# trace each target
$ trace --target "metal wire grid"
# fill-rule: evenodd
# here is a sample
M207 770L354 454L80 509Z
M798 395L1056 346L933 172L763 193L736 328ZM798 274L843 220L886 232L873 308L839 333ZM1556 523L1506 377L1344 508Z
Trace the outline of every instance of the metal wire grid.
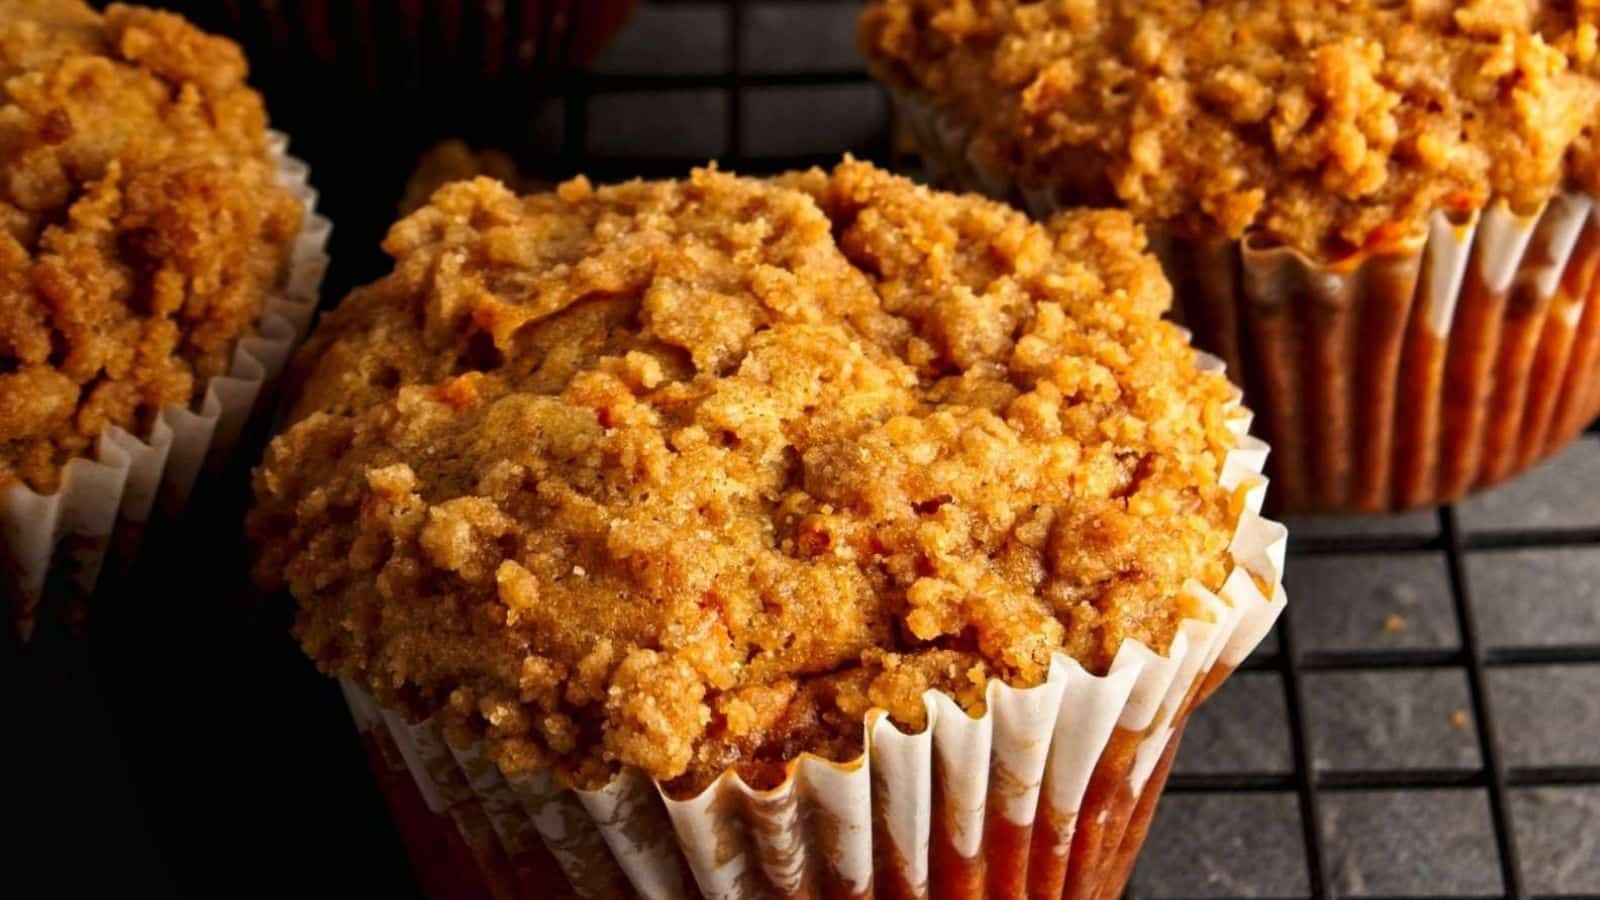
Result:
M1191 774L1174 776L1167 790L1173 794L1219 792L1292 790L1298 797L1311 896L1335 896L1321 824L1320 802L1327 792L1376 789L1421 790L1449 787L1486 788L1504 893L1485 896L1528 897L1509 802L1510 788L1600 784L1600 765L1508 766L1498 740L1494 708L1487 685L1489 670L1513 666L1600 663L1600 645L1587 643L1489 649L1481 640L1464 564L1468 551L1595 546L1600 543L1600 529L1463 533L1454 505L1437 509L1439 535L1419 538L1345 536L1291 541L1290 566L1295 558L1358 553L1444 552L1461 647L1452 650L1400 649L1309 652L1298 647L1293 616L1285 616L1278 625L1279 650L1254 656L1241 670L1275 671L1282 679L1294 765L1292 773ZM1304 686L1304 673L1320 671L1400 669L1465 669L1477 744L1483 763L1477 770L1442 768L1317 772L1310 749L1313 723ZM1541 894L1547 899L1592 895ZM1600 422L1589 433L1600 433Z
M1170 796L1280 792L1295 796L1304 851L1306 893L1313 898L1338 896L1322 815L1329 794L1362 790L1427 791L1445 788L1476 788L1487 792L1500 890L1475 896L1529 897L1509 801L1512 789L1554 786L1600 786L1600 764L1512 766L1496 737L1496 712L1488 684L1490 672L1521 666L1600 664L1600 643L1567 643L1537 646L1490 647L1483 641L1466 572L1466 556L1474 551L1600 547L1600 525L1575 529L1465 531L1453 505L1437 510L1438 533L1413 536L1354 534L1291 539L1290 560L1356 554L1444 554L1459 647L1451 648L1304 650L1291 615L1281 620L1277 649L1255 654L1241 670L1276 674L1283 692L1293 769L1288 772L1175 773L1167 789ZM704 155L678 149L670 141L618 155L594 148L592 138L606 126L593 118L599 98L713 92L721 97L719 165L750 174L834 163L839 152L756 153L747 146L747 97L770 88L823 89L872 84L860 63L777 71L751 70L747 28L753 10L794 20L798 29L810 14L844 15L845 4L784 0L756 3L739 0L658 0L644 5L640 16L720 21L721 66L698 65L693 72L640 71L601 63L599 70L568 75L558 89L561 111L560 170L603 180L634 176L674 176L706 161ZM1429 767L1319 772L1312 751L1316 721L1305 688L1308 673L1398 670L1455 670L1465 673L1473 731L1482 765L1472 768ZM897 151L892 122L885 111L875 135L840 148L887 166L915 169L915 161ZM703 132L709 124L703 118L680 123L685 132ZM1600 735L1572 735L1572 740L1600 742ZM1544 900L1591 895L1539 894ZM1600 485L1574 485L1577 491L1600 491ZM1132 894L1139 895L1141 878L1136 874ZM827 129L824 120L803 127ZM682 33L661 35L670 43Z
M1384 896L1384 890L1350 890L1339 864L1341 834L1329 834L1327 811L1342 800L1366 791L1395 792L1406 798L1465 790L1484 796L1490 833L1483 863L1492 877L1465 891L1435 886L1388 896L1531 897L1548 900L1600 895L1600 860L1579 860L1585 874L1571 893L1546 893L1525 865L1531 848L1519 845L1515 794L1532 789L1579 789L1600 796L1600 733L1569 733L1574 762L1524 764L1506 741L1505 723L1522 711L1495 701L1494 677L1535 668L1600 673L1600 612L1589 612L1582 630L1560 639L1546 631L1533 643L1496 642L1483 621L1485 585L1473 583L1470 560L1507 553L1562 551L1600 560L1600 509L1576 526L1483 526L1484 513L1446 506L1426 533L1363 529L1306 537L1291 524L1290 584L1297 567L1363 559L1442 558L1452 640L1436 646L1381 647L1377 641L1328 649L1313 626L1296 615L1296 593L1272 643L1250 659L1212 706L1225 704L1229 690L1253 678L1283 710L1281 727L1243 734L1248 741L1284 741L1283 763L1209 772L1179 767L1171 782L1157 823L1130 893L1135 896ZM631 176L677 176L714 155L725 168L754 174L835 162L842 150L895 168L914 168L915 161L898 150L885 102L849 49L848 23L858 8L849 0L656 0L643 5L630 28L647 27L641 43L669 72L635 65L613 54L589 72L564 74L549 85L554 103L543 115L505 116L484 134L443 130L431 139L458 136L515 150L530 172L553 177L583 173L599 181ZM1419 672L1462 676L1475 763L1335 769L1319 764L1318 747L1333 731L1315 682L1330 675ZM1205 881L1200 848L1174 843L1196 830L1181 803L1217 799L1282 799L1293 829L1292 879L1241 881L1239 890ZM315 782L311 773L285 773L248 796L247 805L285 815L318 797L331 824L300 822L309 839L294 852L334 867L353 851L370 854L363 878L390 871L397 848L348 847L349 832L361 832L377 801L333 803L352 780L340 769ZM190 693L192 661L151 659L164 619L144 626L126 602L124 620L101 632L112 652L99 677L105 705L119 711L118 729L142 735L156 714L147 701L177 683ZM271 677L248 694L277 727L235 734L235 740L265 745L264 758L292 758L308 713L300 694L284 701L283 673L313 679L292 644L255 647L247 638L264 629L237 627L220 647L239 652ZM328 293L329 303L372 274L361 270L360 250L373 248L392 215L392 198L365 189L345 191L346 207L336 216L345 239ZM375 154L333 113L309 108L296 142L326 137L318 161L319 185L366 173L381 159L406 167L403 147ZM114 809L101 780L88 783L100 808L93 818L125 853L114 870L140 884L154 878L156 853L125 834L143 834L137 816ZM683 117L641 143L605 139L617 116L650 108L658 98L685 95L715 97L709 113ZM225 864L246 862L230 829L206 844L181 803L149 814L193 868L213 854ZM100 769L111 723L105 716L73 716L44 730L86 735L67 744L85 750L56 763L77 778ZM171 566L216 558L203 582L225 583L243 564L221 539L205 553L175 539ZM136 762L164 786L191 781L197 761L152 750ZM1600 505L1600 427L1590 428L1591 480L1562 486L1580 502ZM822 115L774 117L770 97L811 92ZM1600 854L1600 812L1594 812L1569 839ZM486 101L435 127L464 129L485 120ZM332 734L349 732L331 697L323 725ZM760 132L773 124L792 130L794 150ZM1590 581L1569 587L1600 608L1600 584ZM677 29L708 27L710 34L648 32L651 18ZM774 31L795 41L780 61L772 60ZM832 144L815 136L836 131L840 117L855 125ZM828 29L832 44L808 56L817 29ZM687 45L709 47L706 57L681 65ZM71 821L58 831L85 840L83 822ZM1532 594L1505 598L1521 607L1545 601ZM1258 834L1270 824L1243 822L1238 833ZM1194 726L1184 748L1203 750ZM846 96L855 106L837 110L829 105ZM564 59L568 50L554 46L541 52ZM1404 843L1405 833L1384 833L1379 838ZM366 766L357 752L349 762L355 772ZM112 794L131 790L112 777ZM276 68L292 71L296 63L286 57ZM247 3L228 3L226 10L254 9ZM40 809L64 806L54 795ZM235 510L212 520L237 521ZM576 11L585 0L565 0Z
M839 160L839 152L748 153L744 136L748 94L768 88L822 88L851 85L868 87L874 83L859 64L785 71L751 71L746 44L748 20L752 7L840 10L854 4L805 0L756 3L745 0L656 0L642 4L644 14L660 9L705 10L720 8L721 29L721 65L690 72L649 72L607 69L603 60L598 70L570 72L559 90L563 113L561 156L564 169L600 180L622 177L675 177L708 161L704 154L677 152L670 145L623 157L596 150L591 146L595 129L590 118L595 98L615 95L715 91L723 96L720 131L724 139L715 159L726 169L753 174L833 164ZM875 138L847 148L858 157L884 165L913 163L893 153L893 123L884 115ZM707 122L684 122L687 131L704 133ZM828 122L807 123L825 130Z

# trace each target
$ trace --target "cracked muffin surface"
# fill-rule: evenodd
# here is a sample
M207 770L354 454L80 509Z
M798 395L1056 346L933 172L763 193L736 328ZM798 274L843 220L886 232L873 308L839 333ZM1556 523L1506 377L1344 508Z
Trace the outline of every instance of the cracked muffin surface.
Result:
M980 164L1033 183L1060 186L1070 202L1117 203L1188 238L1238 239L1249 228L1311 254L1333 257L1415 238L1432 210L1469 211L1502 199L1519 211L1533 211L1563 187L1600 191L1600 169L1592 145L1600 95L1595 69L1598 10L1592 3L1518 0L1340 0L1167 0L1032 2L1020 0L873 0L861 22L861 42L875 75L974 127L971 154Z
M573 783L594 785L625 764L687 790L731 767L756 784L772 784L801 751L847 760L861 750L864 714L878 706L906 729L924 725L923 691L938 688L977 713L989 678L1036 685L1058 652L1102 673L1125 639L1165 650L1191 606L1185 584L1221 585L1239 500L1218 486L1233 392L1221 375L1203 373L1178 329L1160 319L1171 293L1132 219L1120 212L1073 212L1044 225L982 198L938 193L849 159L837 167L756 180L702 168L685 180L593 187L581 178L546 194L518 197L488 178L448 185L387 235L394 272L348 296L303 349L293 419L257 471L250 526L261 584L294 594L300 641L325 671L356 679L386 705L443 719L462 739L482 738L505 771L552 766Z
M246 60L233 43L200 32L175 15L113 4L103 15L67 0L0 0L0 489L17 483L47 494L57 489L65 462L90 452L99 434L115 424L143 438L163 405L189 406L212 377L226 372L236 340L251 328L285 263L303 214L299 200L276 184L261 99L245 85Z

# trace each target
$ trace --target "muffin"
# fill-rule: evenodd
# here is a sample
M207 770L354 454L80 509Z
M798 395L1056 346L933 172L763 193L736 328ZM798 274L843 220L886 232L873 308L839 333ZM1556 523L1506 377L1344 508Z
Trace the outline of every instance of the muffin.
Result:
M582 126L564 118L563 98L573 95L573 71L588 64L629 19L636 0L364 0L360 2L168 0L171 5L204 27L238 41L253 60L253 80L267 96L275 122L294 135L306 158L316 160L323 191L322 205L342 227L336 239L341 293L386 271L386 262L370 235L381 235L390 223L416 158L443 139L461 138L474 147L500 147L534 171L571 169L576 160L563 154L581 138ZM352 134L369 135L369 140L350 140Z
M116 526L144 523L160 489L176 504L186 496L206 455L232 443L263 384L282 365L315 304L319 227L307 227L310 210L304 167L283 156L284 141L268 132L260 98L244 84L245 62L238 48L165 13L113 4L103 15L68 0L0 0L0 299L0 558L20 629L27 634L52 573L80 592L91 589Z
M685 180L594 187L582 178L521 198L490 178L450 184L387 235L393 273L352 293L308 341L290 421L255 474L256 505L248 522L262 586L294 595L298 639L323 671L339 677L376 757L410 770L432 814L456 826L495 895L539 896L553 856L577 896L676 896L692 881L705 896L919 894L931 878L1109 898L1125 880L1186 716L1261 638L1281 609L1282 528L1258 518L1265 446L1248 437L1237 390L1162 317L1171 292L1125 212L1071 212L1044 224L982 197L943 195L848 158L837 167L756 180L702 168Z
M235 38L255 54L277 56L263 61L271 87L302 90L313 100L318 90L350 91L352 96L386 91L412 96L444 97L444 91L521 89L516 84L590 62L631 14L636 0L416 0L401 4L332 4L307 1L268 4L214 3L197 0L173 0L167 3L206 27ZM319 74L317 80L293 75L292 66L311 66Z
M874 73L889 85L930 166L940 177L1022 205L1039 215L1079 204L1121 204L1149 228L1176 290L1175 310L1202 347L1222 356L1262 412L1274 456L1275 496L1292 510L1381 511L1449 501L1520 471L1569 442L1600 409L1600 304L1593 301L1600 232L1589 215L1600 179L1593 134L1600 98L1595 12L1583 5L1299 0L1034 4L1003 0L950 7L921 0L874 0L862 18L860 37Z

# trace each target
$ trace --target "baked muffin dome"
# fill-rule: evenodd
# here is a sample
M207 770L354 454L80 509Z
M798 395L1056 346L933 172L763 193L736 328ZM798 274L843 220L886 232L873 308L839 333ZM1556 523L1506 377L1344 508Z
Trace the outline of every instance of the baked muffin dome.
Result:
M261 99L245 85L246 61L233 43L201 33L174 15L114 4L102 15L68 0L0 0L0 488L19 483L46 493L56 489L64 463L89 451L102 431L116 424L142 437L163 405L190 405L211 377L226 372L236 340L251 328L282 269L304 213L297 198L275 183Z
M1171 293L1126 213L1079 211L1041 225L991 200L935 192L850 159L835 168L753 180L703 168L686 180L596 187L579 178L550 193L518 198L491 179L451 184L388 234L393 274L350 295L307 344L292 426L274 441L255 477L259 582L298 598L297 635L323 669L359 681L382 703L480 736L507 772L552 765L577 783L596 783L622 764L682 785L701 784L728 767L767 784L801 751L848 759L861 749L863 714L876 705L908 729L922 726L924 689L942 689L976 712L988 678L1036 685L1056 652L1103 672L1125 639L1165 650L1189 608L1184 583L1222 584L1238 505L1219 483L1232 390L1220 375L1202 373L1180 330L1160 319Z
M1593 77L1598 13L1580 4L1527 3L1522 0L1349 0L1260 0L1031 3L1020 0L874 0L862 21L862 44L878 77L977 126L983 164L1057 184L1070 173L1072 202L1115 202L1188 238L1236 239L1252 227L1308 253L1331 256L1417 234L1433 209L1470 211L1502 198L1518 211L1534 210L1564 185L1600 190L1600 171L1592 146L1600 83Z

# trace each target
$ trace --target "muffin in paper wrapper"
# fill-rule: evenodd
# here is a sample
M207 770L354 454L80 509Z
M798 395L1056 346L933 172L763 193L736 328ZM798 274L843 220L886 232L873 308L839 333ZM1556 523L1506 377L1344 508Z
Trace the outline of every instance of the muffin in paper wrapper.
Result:
M1537 211L1521 216L1501 203L1457 217L1435 211L1424 233L1391 247L1326 264L1252 233L1239 240L1196 241L1152 234L1152 245L1174 286L1176 316L1194 332L1197 345L1222 357L1262 416L1264 437L1273 445L1274 501L1286 511L1383 512L1448 502L1507 479L1572 442L1600 412L1600 226L1592 196L1569 192L1556 195ZM1069 181L1031 184L1026 177L1012 178L986 160L970 126L913 94L894 89L894 101L934 180L1008 201L1041 218L1074 204Z
M1189 715L1259 644L1286 605L1281 576L1287 532L1260 515L1267 445L1247 434L1251 419L1236 398L1230 425L1238 441L1225 460L1221 483L1244 499L1229 550L1232 569L1218 594L1191 580L1186 588L1201 617L1184 620L1164 656L1131 639L1122 645L1107 673L1097 676L1058 653L1043 684L1017 689L994 679L987 685L985 714L976 718L936 690L924 695L928 725L918 733L904 734L879 710L867 715L862 756L842 764L805 753L789 763L783 783L769 790L755 790L729 771L689 798L676 797L629 768L598 790L566 790L545 773L507 778L479 745L454 747L437 720L414 722L383 708L348 678L339 683L428 891L439 897L712 898L905 898L943 897L1115 898L1122 894ZM1201 353L1202 367L1220 371L1221 360Z
M212 378L192 407L169 405L160 410L148 434L141 437L113 425L98 436L93 453L67 462L57 491L43 496L19 483L0 489L0 572L19 636L28 639L46 602L82 600L92 592L108 556L134 554L141 533L157 507L171 513L183 508L205 464L218 461L234 447L259 398L268 394L313 319L328 258L325 249L332 223L315 213L317 195L309 181L310 168L287 153L289 139L281 133L269 132L269 150L278 168L277 181L300 200L305 210L301 232L291 246L280 284L266 299L253 329L237 341L228 373Z
M239 41L257 61L273 97L287 90L302 92L308 101L332 85L351 94L416 88L462 90L517 86L533 77L589 62L629 17L638 0L391 0L380 2L329 3L324 0L284 0L268 3L251 0L187 0L165 3L210 30ZM303 77L306 66L314 66L324 77L308 81Z

